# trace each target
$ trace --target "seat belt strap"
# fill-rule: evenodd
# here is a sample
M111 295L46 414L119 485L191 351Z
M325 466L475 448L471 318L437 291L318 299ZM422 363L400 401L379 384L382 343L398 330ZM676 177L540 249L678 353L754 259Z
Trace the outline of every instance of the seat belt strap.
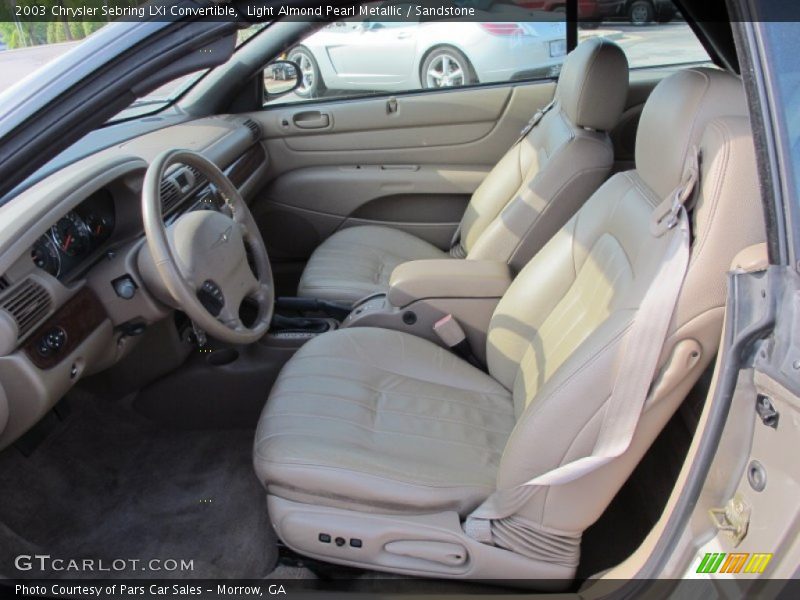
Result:
M554 106L556 102L554 98L550 103L536 111L533 116L521 131L519 136L510 148L512 148L521 142L539 123L543 118ZM452 258L465 258L467 254L461 242L462 227L460 223L451 240L449 253Z
M548 471L512 488L497 490L466 518L465 531L472 538L487 544L493 544L491 521L508 517L519 511L531 497L546 486L562 485L580 478L609 463L627 450L633 438L651 386L688 266L690 254L690 228L685 204L692 195L699 177L698 154L695 149L687 161L682 182L654 212L651 229L657 237L667 234L671 236L665 255L657 274L644 296L627 337L626 345L610 397L607 402L599 433L591 454Z
M467 253L462 244L461 243L461 238L463 218L462 221L458 226L451 240L451 243L449 253L452 258L466 258Z
M512 148L521 142L539 123L543 118L555 105L555 97L550 103L536 111L530 120L520 132L519 136L512 146Z

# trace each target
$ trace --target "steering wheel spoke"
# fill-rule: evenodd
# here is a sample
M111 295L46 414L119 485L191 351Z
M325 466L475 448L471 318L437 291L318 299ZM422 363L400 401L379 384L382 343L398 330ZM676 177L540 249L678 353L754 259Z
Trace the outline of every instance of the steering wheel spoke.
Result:
M217 318L220 322L233 331L238 332L243 332L249 330L243 323L238 313L238 307L229 306L227 303L223 307L218 317Z
M260 304L271 300L274 296L274 292L271 285L266 283L258 282L258 286L248 293L248 297L253 299Z

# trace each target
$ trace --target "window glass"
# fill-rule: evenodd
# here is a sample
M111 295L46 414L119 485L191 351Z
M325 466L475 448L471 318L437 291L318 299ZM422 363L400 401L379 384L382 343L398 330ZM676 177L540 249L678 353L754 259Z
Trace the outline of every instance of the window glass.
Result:
M800 218L800 195L797 187L800 180L800 111L796 110L800 102L800 67L796 61L800 48L800 23L796 21L780 20L789 18L790 12L787 7L774 2L765 4L762 10L775 21L764 21L763 26L767 44L766 49L769 66L772 70L769 79L774 87L776 118L780 124L776 132L781 138L787 161L787 172L782 174L790 191L786 200L795 204L786 206L795 222ZM799 243L800 228L794 227L793 233L795 244Z
M434 89L553 77L558 75L566 53L566 24L564 11L542 9L548 2L462 2L473 7L475 16L462 20L442 20L432 16L420 15L415 4L380 3L383 8L390 4L401 17L355 17L330 24L308 36L281 56L298 64L302 72L302 84L296 91L271 101L276 103Z
M651 67L706 62L710 60L705 50L689 26L683 21L674 4L669 0L579 0L579 41L595 35L607 37L621 46L626 53L631 68Z

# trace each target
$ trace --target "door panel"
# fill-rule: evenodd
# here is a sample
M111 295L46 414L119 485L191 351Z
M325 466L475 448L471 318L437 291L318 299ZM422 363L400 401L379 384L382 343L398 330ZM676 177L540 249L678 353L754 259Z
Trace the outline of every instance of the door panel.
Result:
M448 146L477 142L491 133L496 124L488 122L437 125L433 127L428 126L412 127L393 130L391 135L377 136L374 131L363 131L300 136L285 139L286 145L292 150L308 152L333 151L346 151L353 148L361 150L390 150L425 147Z
M272 258L299 260L305 259L316 244L296 243L297 237L308 237L308 228L304 227L304 236L295 228L287 231L284 220L273 221L275 213L291 212L312 226L317 243L340 228L361 224L387 225L415 234L443 249L447 248L472 192L489 172L486 165L458 167L438 165L342 165L311 167L294 170L275 180L267 192L269 199L253 205L253 212L266 241ZM293 243L282 243L287 236Z
M338 102L300 103L268 108L251 116L261 122L266 139L283 139L295 145L300 137L315 135L293 126L294 115L314 109L332 115L332 126L329 133L336 134L382 131L388 132L411 128L483 123L495 125L506 110L515 91L527 85L518 88L500 87L422 93L393 97L384 96L357 100L343 100ZM547 103L555 90L551 82L532 87L540 87L538 96ZM348 145L343 143L335 149L356 150L362 148L358 142ZM389 136L384 145L389 148L394 147ZM520 127L529 119L521 117Z
M469 198L494 165L510 147L533 113L552 99L555 86L551 80L506 85L355 99L318 101L272 106L248 116L259 122L269 158L268 183L254 200L252 207L271 256L285 279L299 276L305 260L322 241L339 229L365 224L385 225L410 232L444 249L448 246ZM636 131L643 104L657 82L677 69L640 69L631 73L631 88L624 118L612 134L618 156L618 168L632 168ZM308 122L310 113L328 119L321 130L298 126Z
M471 194L510 146L533 112L551 100L555 85L549 81L512 86L451 90L394 97L391 111L388 97L280 106L249 115L260 123L270 160L270 182L254 201L252 208L273 261L296 261L299 269L316 246L338 229L364 224L386 225L410 232L442 248L447 248ZM330 123L325 130L302 129L294 124L296 114L313 110L329 116Z

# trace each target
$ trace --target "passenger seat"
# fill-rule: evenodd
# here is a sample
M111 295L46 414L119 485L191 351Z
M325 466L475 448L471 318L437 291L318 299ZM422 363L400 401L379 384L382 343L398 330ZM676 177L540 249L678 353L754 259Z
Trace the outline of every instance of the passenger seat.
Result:
M386 292L393 268L405 262L422 259L457 258L505 261L516 271L520 270L537 252L575 213L608 176L614 161L612 144L607 132L613 128L620 118L628 92L628 64L624 52L614 43L601 38L593 38L580 44L565 60L552 104L535 114L523 137L507 152L474 193L462 218L457 236L449 253L403 231L384 226L362 226L343 229L325 240L313 253L300 280L298 295L350 303L377 292Z

